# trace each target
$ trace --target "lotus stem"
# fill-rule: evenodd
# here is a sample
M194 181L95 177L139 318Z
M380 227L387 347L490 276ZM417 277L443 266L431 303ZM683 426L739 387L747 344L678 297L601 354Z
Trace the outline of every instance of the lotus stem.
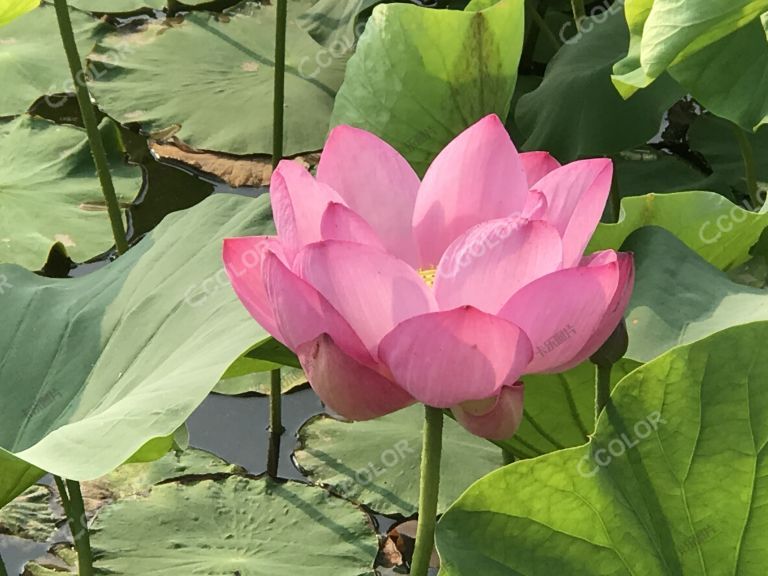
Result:
M3 560L2 555L0 555L0 576L8 576L8 575L5 564Z
M268 475L272 478L278 478L279 459L281 440L281 436L284 432L284 428L282 424L282 403L281 374L281 369L271 370L270 407L270 427L267 470Z
M183 9L183 7L178 0L167 0L166 11L168 16L174 16Z
M561 48L561 43L555 34L548 25L536 6L529 2L527 5L530 14L533 21L544 35L544 36L556 52Z
M595 380L596 384L595 407L595 425L600 415L610 399L611 385L611 378L612 364L597 364L595 368L596 372L596 376Z
M586 17L586 12L585 7L584 0L571 0L571 5L575 23L578 30L581 31L582 27L582 22Z
M283 156L284 122L285 76L287 9L287 0L277 0L276 32L275 37L275 66L274 89L273 132L273 150L272 165L275 169Z
M66 480L54 475L55 480L73 538L78 558L78 572L80 576L93 576L93 561L90 538L82 495L79 482L70 480Z
M431 557L434 546L434 541L438 501L442 445L443 413L442 409L425 406L425 419L423 433L423 441L420 476L420 489L417 534L411 569L410 576L427 576Z
M122 254L129 250L121 211L110 172L105 148L98 125L95 109L91 101L86 79L77 47L66 0L54 0L60 33L75 88L77 99L102 190L106 203L118 254Z
M753 209L756 210L761 206L758 190L758 179L753 147L744 130L739 126L732 124L733 130L739 144L744 163L747 188L750 199L753 205Z

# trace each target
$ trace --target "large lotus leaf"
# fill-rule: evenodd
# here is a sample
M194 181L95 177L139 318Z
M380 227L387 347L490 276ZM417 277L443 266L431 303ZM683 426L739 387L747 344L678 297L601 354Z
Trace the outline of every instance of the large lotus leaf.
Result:
M114 575L179 576L218 576L237 574L244 576L315 576L321 574L340 576L360 576L373 574L373 562L378 550L377 538L367 517L362 510L318 487L295 482L280 483L264 478L255 480L236 476L220 481L207 480L192 484L172 483L156 486L146 498L122 501L104 508L94 523L92 541L97 557L95 565L98 570Z
M768 123L768 76L765 72L768 67L768 42L766 38L768 19L754 21L671 67L669 72L683 87L711 112L734 122L750 132Z
M0 93L0 117L22 114L41 96L73 91L73 84L66 57L59 36L59 32L54 6L43 5L0 29L0 77L4 86ZM111 28L78 10L70 10L73 29L80 54L84 58L97 42ZM50 98L50 104L56 108L61 106L62 98Z
M0 125L0 258L0 262L13 263L33 269L41 269L53 244L60 241L74 261L83 261L99 255L113 246L114 241L106 207L85 131L78 128L56 124L25 115ZM119 200L123 203L130 203L142 188L142 174L140 167L127 164L119 147L117 128L106 119L100 128L109 152L111 172Z
M732 282L727 275L708 263L669 232L660 228L649 227L638 230L629 237L622 248L635 253L636 281L632 299L627 312L629 339L628 358L642 362L648 361L676 346L693 342L736 325L746 324L759 320L768 320L768 291Z
M220 254L224 237L272 232L268 198L253 199L231 195L215 195L188 211L173 214L129 252L94 273L74 279L43 278L14 265L0 265L0 348L3 352L0 371L0 479L0 506L25 487L19 476L41 469L72 479L89 480L110 472L152 438L170 436L208 395L230 364L266 335L240 304L225 278Z
M517 432L511 439L496 443L519 459L536 457L553 451L585 444L594 430L595 418L595 366L588 361L570 370L557 374L544 374L525 376L523 380L525 384L525 401L524 418ZM614 365L611 374L612 387L616 385L620 380L640 364L630 360L624 359Z
M419 467L422 445L423 407L416 405L375 420L351 423L342 422L323 415L310 421L299 431L300 447L293 455L297 463L309 478L329 487L336 493L367 506L380 513L410 515L418 510L419 482ZM472 435L447 416L444 424L441 487L438 509L444 510L473 482L502 464L502 451L488 442Z
M350 60L345 79L337 97L331 124L350 124L374 132L396 148L421 172L441 149L462 130L485 115L495 113L504 120L507 116L516 81L518 64L522 49L524 14L524 0L504 0L481 12L435 10L404 4L387 4L376 7L359 42L355 55Z
M0 26L3 26L22 15L32 10L39 5L39 0L0 0Z
M515 113L516 122L527 136L522 148L529 150L548 150L562 161L570 161L579 157L614 153L646 142L657 133L665 111L683 95L682 90L667 76L650 88L625 102L611 83L611 70L614 63L626 53L628 37L623 9L616 9L588 19L584 23L584 31L581 35L568 39L548 65L544 79L539 87L521 98Z
M619 80L630 86L642 87L658 77L672 64L677 64L760 17L762 13L768 11L768 0L692 0L682 3L677 0L627 0L626 5L627 18L630 29L634 35L635 50L630 50L627 62L620 63L619 68L623 75ZM641 70L635 69L639 63Z
M691 345L678 348L631 373L616 388L590 445L566 450L508 466L485 477L466 492L443 517L438 526L437 541L444 576L479 574L486 576L550 576L554 574L589 576L659 575L663 574L763 576L768 558L764 527L768 524L766 446L768 434L768 359L762 347L768 336L768 323L762 322L733 328Z
M113 35L98 45L90 58L96 67L100 62L109 64L92 84L92 89L102 107L112 116L122 122L138 122L149 132L162 132L165 138L172 135L194 148L237 154L272 153L275 7L249 4L222 19L200 13L188 14L180 24L151 23L139 32ZM322 148L336 91L342 82L345 62L335 58L298 27L295 19L289 19L287 45L285 154L290 155Z
M50 489L46 486L36 485L26 490L12 502L0 510L0 533L42 542L46 541L55 531L58 518L54 517L49 504L52 496Z
M589 246L590 251L606 249L618 249L632 232L644 226L659 226L670 231L709 262L720 269L728 269L743 263L749 259L750 248L756 243L768 224L768 214L749 211L733 204L722 196L709 192L693 191L657 195L653 194L622 199L620 221L614 224L599 224Z

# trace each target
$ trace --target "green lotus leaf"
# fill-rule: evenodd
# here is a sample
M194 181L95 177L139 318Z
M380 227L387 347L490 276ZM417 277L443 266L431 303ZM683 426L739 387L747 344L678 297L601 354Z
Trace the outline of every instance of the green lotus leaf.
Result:
M413 406L375 420L349 423L322 416L311 420L299 430L300 446L294 454L295 460L309 478L329 487L336 493L384 514L412 515L418 510L419 466L422 444L423 406ZM442 512L474 481L502 464L502 451L483 439L473 436L450 418L446 418L444 424L441 491L438 507Z
M333 574L337 576L367 576L373 574L373 562L378 550L377 538L365 513L347 501L332 496L321 488L296 482L279 483L265 478L257 480L234 476L221 481L205 480L194 484L172 483L156 486L146 498L120 501L103 509L94 523L92 541L96 556L95 569L114 575L179 576L218 576L233 574L244 576L314 576L318 574Z
M48 94L51 107L60 109L65 100L57 94L73 91L73 83L64 51L59 36L59 30L54 7L46 4L28 13L6 26L0 28L0 76L3 80L3 88L0 92L0 117L19 115L27 111L36 100ZM86 13L72 9L70 13L73 29L80 54L84 58L111 27L96 20ZM90 73L101 73L95 67Z
M249 393L254 393L266 395L270 394L271 384L271 372L262 370L248 374L222 379L213 391L219 394L230 395L239 395ZM302 369L291 367L281 367L275 364L275 368L281 368L281 387L282 393L287 393L307 383L307 379Z
M496 443L519 459L532 458L554 451L585 444L594 430L595 420L595 366L589 362L585 362L574 368L560 374L546 374L528 375L522 378L525 384L525 395L524 418L517 432L511 439ZM611 376L612 386L641 364L632 360L624 359L613 366Z
M60 125L24 115L14 120L0 124L0 193L0 262L15 263L31 269L41 269L54 243L61 243L74 261L85 261L109 250L114 242L106 207L85 131L75 127ZM119 135L113 123L105 119L100 129L108 150L111 170L119 201L125 204L131 202L141 190L142 174L140 167L127 164L120 148Z
M734 204L718 194L701 191L690 191L665 194L651 194L622 199L620 220L614 224L599 224L589 246L589 250L618 249L632 232L644 226L657 226L667 229L714 266L723 270L737 266L749 260L751 247L756 244L768 224L768 214L752 212Z
M661 228L649 227L638 230L629 237L621 249L635 253L636 282L631 302L627 311L627 324L630 337L627 357L640 362L646 362L679 345L691 343L734 326L768 319L768 292L733 282L729 277L691 250L671 233Z
M623 10L617 9L585 20L583 33L567 40L549 64L543 81L539 87L521 98L515 113L516 123L528 137L521 147L527 150L547 150L563 161L570 161L579 157L602 155L621 151L646 142L656 134L665 111L684 94L670 77L662 78L656 85L625 102L611 83L611 70L614 63L625 54L628 38Z
M39 0L0 0L0 27L9 23L13 20L37 7L39 4Z
M171 436L215 386L230 364L267 335L243 308L228 283L222 281L221 243L228 236L269 234L273 229L267 197L253 199L232 195L214 195L194 208L168 216L152 233L114 262L86 276L72 279L46 279L14 265L0 265L0 347L4 356L0 368L0 476L0 505L5 504L45 471L76 480L91 480L110 472L153 439Z
M442 560L442 576L481 574L485 576L576 574L581 576L682 574L689 575L721 574L762 575L768 558L768 550L764 545L768 509L763 504L766 499L766 437L768 433L768 359L762 347L768 336L768 322L758 322L725 330L706 339L673 350L631 373L617 385L590 444L503 467L474 484L445 514L438 525L437 544Z
M104 476L95 480L82 483L82 489L87 511L92 511L111 501L144 496L151 492L155 485L173 480L195 476L231 474L242 474L246 471L238 466L232 465L212 454L199 449L189 448L180 452L168 452L161 459L144 463L126 463Z
M341 53L353 50L358 36L362 30L362 26L359 27L359 18L362 13L383 2L385 0L319 0L298 18L300 26L308 32L316 41L324 46L333 47Z
M114 34L101 42L90 56L91 64L102 72L91 84L92 90L103 109L120 122L137 122L146 130L164 138L175 137L193 148L237 154L272 153L275 7L245 3L241 9L223 17L200 13L187 14L181 23L166 24L151 22L138 32ZM335 94L343 79L345 61L334 57L300 28L294 19L289 19L287 44L285 154L291 155L323 148Z
M358 43L357 50L350 60L344 82L337 96L331 125L350 124L373 132L396 147L421 174L437 153L461 131L485 115L495 113L503 119L507 117L516 82L523 37L524 5L523 0L503 0L490 8L479 12L428 9L407 4L387 4L376 7Z
M712 112L733 121L747 130L755 130L768 121L768 104L762 96L768 87L764 71L768 65L767 20L759 17L768 11L768 0L694 0L682 4L673 0L628 0L626 4L627 19L631 34L629 53L625 59L616 63L613 81L623 96L628 97L638 89L647 87L666 70L690 93Z

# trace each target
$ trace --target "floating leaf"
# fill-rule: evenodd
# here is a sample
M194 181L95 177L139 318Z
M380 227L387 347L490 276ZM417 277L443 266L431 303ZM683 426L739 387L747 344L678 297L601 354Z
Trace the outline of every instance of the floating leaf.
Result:
M413 406L397 412L372 421L347 423L323 416L310 421L299 431L300 447L294 455L298 464L313 481L320 482L345 497L363 504L380 513L411 515L418 510L419 466L422 442L423 407ZM446 418L443 439L442 474L439 509L443 510L474 481L503 463L501 450L484 440L470 434L451 419Z
M56 94L74 91L72 79L63 47L59 38L59 30L54 7L45 4L38 8L0 29L0 76L3 80L3 88L0 92L0 117L22 114L40 97L50 95L48 101L55 110L64 106L65 98ZM110 27L77 10L70 10L73 29L80 54L84 58L97 42L109 31ZM98 69L92 68L90 73L99 73Z
M122 501L104 508L94 523L92 542L97 555L95 568L113 575L180 576L215 576L238 574L245 576L315 576L319 574L333 574L337 576L373 575L372 565L378 550L376 535L362 510L320 488L296 482L278 483L265 478L255 480L236 476L220 481L207 480L189 485L173 483L156 486L146 498Z
M151 439L170 436L206 397L232 363L266 335L239 302L222 272L221 247L224 237L270 233L272 229L268 200L216 194L188 211L170 215L152 233L119 259L89 275L72 279L46 279L13 265L0 265L0 349L5 352L0 375L0 453L0 506L26 487L24 481L41 469L70 479L87 480L109 473ZM162 455L154 451L144 457Z
M350 60L344 82L337 97L331 125L350 124L373 132L394 146L421 172L441 149L460 132L485 115L495 113L504 120L507 116L516 81L523 37L524 9L522 0L503 0L494 6L479 12L435 10L404 4L387 4L376 7L359 42L355 55Z
M221 474L240 474L246 472L243 468L230 464L214 455L205 451L193 448L189 448L181 452L169 452L157 461L143 463L126 463L103 477L81 484L87 511L93 511L110 501L121 500L130 497L146 496L156 484L185 477Z
M29 488L9 504L0 510L0 534L5 534L37 541L44 542L52 535L56 528L56 522L61 519L54 516L50 507L51 492L49 487L37 485Z
M90 58L94 65L108 63L101 75L92 82L92 89L103 109L120 122L136 122L159 139L174 137L192 148L236 154L271 154L272 146L275 7L247 3L240 10L221 18L200 13L188 14L180 24L149 23L139 32L112 35L99 44ZM343 78L345 61L333 58L290 18L287 35L285 154L290 155L322 149L335 94Z
M442 560L441 575L454 576L467 574L549 576L557 574L586 576L680 574L691 575L718 574L761 575L768 560L764 528L767 521L764 438L768 435L768 359L761 347L768 337L768 324L761 322L728 330L696 343L676 349L633 372L617 386L590 445L561 451L508 466L485 477L461 496L438 524L437 543Z
M114 242L106 207L85 131L71 126L63 126L24 115L0 126L0 190L0 262L10 262L34 269L42 268L53 245L60 242L74 261L82 261L95 257L111 248ZM130 203L141 189L142 175L140 167L127 165L119 146L119 136L114 125L106 119L100 128L109 152L111 170L119 201Z

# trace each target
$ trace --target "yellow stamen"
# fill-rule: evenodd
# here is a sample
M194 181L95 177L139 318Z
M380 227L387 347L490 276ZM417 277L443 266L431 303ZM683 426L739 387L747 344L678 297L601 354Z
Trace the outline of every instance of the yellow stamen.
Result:
M436 267L427 268L419 269L418 271L421 276L427 285L431 288L434 284L436 273Z

